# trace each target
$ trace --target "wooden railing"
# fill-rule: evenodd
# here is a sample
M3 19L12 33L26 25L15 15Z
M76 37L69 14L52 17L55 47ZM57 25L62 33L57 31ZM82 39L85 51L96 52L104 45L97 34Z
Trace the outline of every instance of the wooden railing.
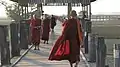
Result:
M108 20L120 20L120 15L92 15L91 18L92 21L95 22L104 22ZM81 15L78 16L81 17Z
M120 20L120 15L92 15L91 18L93 22L104 22L108 20Z

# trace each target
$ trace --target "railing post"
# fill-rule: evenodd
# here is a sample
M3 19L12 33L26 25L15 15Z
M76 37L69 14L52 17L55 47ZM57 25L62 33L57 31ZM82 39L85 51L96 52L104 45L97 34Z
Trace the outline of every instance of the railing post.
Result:
M6 26L0 26L0 38L2 39L0 39L1 53L1 66L5 66L10 65L10 54L9 43L7 42L7 38L8 32L6 31L8 31Z
M28 49L28 43L27 32L28 32L26 28L26 24L27 24L26 20L22 20L24 21L21 21L20 26L20 45L21 49Z
M12 23L10 24L10 28L11 40L11 51L12 57L19 56L20 56L20 46L18 42L19 41L18 32L18 23Z
M105 63L106 55L106 46L104 41L104 37L98 37L98 44L96 46L96 67L105 67Z
M98 37L97 34L89 34L88 41L88 52L89 58L89 62L95 62L96 60L96 51L95 53L96 49L96 46L98 41Z
M114 67L120 67L120 44L115 44L113 45L113 49L114 55L113 53L114 57Z
M88 32L84 32L84 42L85 46L84 44L85 49L85 53L88 54Z
M89 49L88 46L88 38L90 33L91 35L91 28L92 22L89 20L85 19L85 24L84 31L85 29L84 34L84 38L85 50L86 55L87 54Z

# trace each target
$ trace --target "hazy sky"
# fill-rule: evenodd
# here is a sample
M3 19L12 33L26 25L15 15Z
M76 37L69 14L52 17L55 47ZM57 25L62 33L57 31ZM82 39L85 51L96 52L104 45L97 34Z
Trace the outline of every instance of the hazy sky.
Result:
M98 0L94 2L93 2L91 6L92 6L92 14L109 14L114 13L118 14L119 13L120 15L120 6L119 8L120 4L119 6L120 0ZM43 7L43 8L45 12L45 13L52 14L60 15L67 14L67 7L61 7L63 6L54 7L56 6L48 7L47 6ZM6 17L5 10L4 11L4 6L0 5L0 18L2 16ZM77 11L77 12L81 11L81 7L73 7L73 9ZM5 0L8 1L10 0Z

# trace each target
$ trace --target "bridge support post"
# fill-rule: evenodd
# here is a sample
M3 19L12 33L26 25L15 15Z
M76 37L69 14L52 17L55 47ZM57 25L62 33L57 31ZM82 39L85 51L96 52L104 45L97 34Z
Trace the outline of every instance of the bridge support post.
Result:
M84 43L85 53L88 54L88 32L85 31L84 34Z
M98 37L98 42L96 46L96 67L105 67L105 63L106 55L106 46L104 41L104 37Z
M113 45L113 49L114 55L113 53L114 57L114 67L120 67L120 44L115 44Z
M70 16L70 11L72 10L72 6L71 3L68 3L68 19Z
M10 27L11 41L11 51L12 57L19 56L20 56L20 46L19 41L20 43L19 39L19 35L18 30L19 23L12 23L11 22Z
M89 35L88 40L88 51L89 49L88 53L89 57L89 62L96 62L96 46L98 41L98 37L97 34L89 34L88 37Z
M0 26L0 39L1 37L0 41L1 53L1 66L5 66L10 65L10 55L9 42L7 40L8 35L7 37L8 33L7 31L8 31L6 26Z
M85 46L84 44L85 50L86 55L87 54L89 49L88 46L88 38L90 33L91 35L91 30L92 22L89 20L85 19L85 23L84 21L85 25L84 30L84 42Z
M27 26L26 23L27 25L26 20L24 20L20 22L20 47L23 49L28 49L28 42L27 31L28 33L26 26Z
M39 17L40 18L42 14L42 2L41 4L37 4L37 14L36 12L37 17Z

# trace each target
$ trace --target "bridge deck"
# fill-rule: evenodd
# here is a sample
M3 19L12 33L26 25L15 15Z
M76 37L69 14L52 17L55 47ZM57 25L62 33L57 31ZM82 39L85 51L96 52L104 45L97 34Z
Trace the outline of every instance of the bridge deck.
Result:
M66 67L68 66L69 67L71 66L69 64L68 61L64 60L65 61L49 61L48 58L50 52L52 47L53 47L53 45L58 36L61 34L61 28L62 30L61 26L62 25L58 23L55 29L55 32L52 32L50 36L49 44L43 44L43 42L41 42L40 46L40 50L33 50L34 48L31 49L26 56L22 58L22 60L15 66L18 67L63 67L61 66ZM86 66L85 62L82 58L81 56L81 62L79 64L80 67L86 67Z

